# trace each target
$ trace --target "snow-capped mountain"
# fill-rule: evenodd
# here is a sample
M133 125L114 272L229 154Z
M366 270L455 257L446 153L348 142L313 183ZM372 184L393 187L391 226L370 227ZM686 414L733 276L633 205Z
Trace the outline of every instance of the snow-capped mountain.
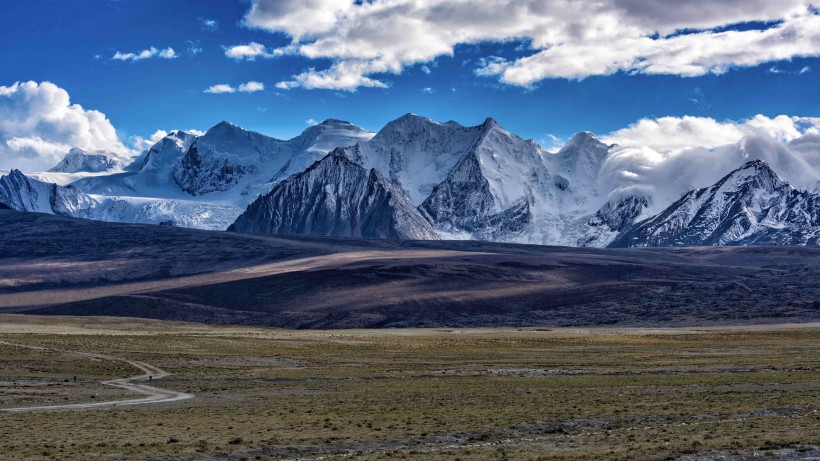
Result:
M136 168L108 175L91 175L75 181L74 185L100 201L95 217L105 221L154 223L171 221L180 226L219 230L223 230L235 220L255 198L270 191L273 185L293 174L300 172L338 145L351 145L371 137L371 133L346 122L331 119L306 129L300 136L284 141L246 130L226 122L220 123L201 136L182 131L173 131L144 153Z
M199 196L214 192L223 192L234 189L252 198L269 191L274 184L294 174L302 171L335 147L344 147L370 138L372 134L349 123L331 119L307 129L297 137L284 141L246 130L227 122L221 122L196 139L181 160L173 167L172 176L182 190L194 196Z
M184 156L197 137L192 133L174 130L147 150L143 158L142 163L136 174L123 180L127 186L134 190L166 189L174 185L171 172Z
M336 149L320 161L314 163L304 171L278 184L272 191L254 201L228 230L238 232L394 239L438 239L429 223L418 212L402 190L374 169L367 169L349 160L342 149Z
M605 173L613 148L586 131L573 136L557 153L546 152L535 142L517 137L489 117L480 125L464 126L454 121L441 123L411 113L392 121L375 134L343 121L329 119L288 140L275 139L222 121L204 134L173 131L124 168L124 159L110 170L104 153L72 150L54 171L27 176L16 170L0 180L0 204L21 210L49 212L116 222L171 223L181 226L223 230L233 223L239 231L392 238L446 238L579 246L623 246L800 243L817 242L817 194L793 189L762 162L750 162L709 188L694 190L656 216L649 216L666 205L655 192L630 187L629 181Z
M482 134L482 126L466 127L455 122L439 123L429 119L412 114L406 114L384 126L370 141L359 143L347 151L348 157L366 168L374 168L392 181L401 184L413 203L418 206L429 196L435 186L442 182L457 163L472 150Z
M76 148L72 148L59 163L49 170L50 172L67 173L77 173L86 172L95 173L120 169L124 166L124 159L117 155L102 151L95 151L91 152Z
M37 180L27 176L15 169L5 176L0 177L0 202L8 208L20 211L36 212L77 217L87 217L88 213L96 204L95 200L83 193L74 186L62 186Z
M629 229L637 222L646 217L646 211L650 203L649 197L641 195L627 195L611 199L592 216L587 222L587 227L584 233L577 241L577 246L588 247L606 247L623 232Z
M465 238L532 243L574 243L573 237L601 204L589 198L599 196L594 186L597 171L609 147L599 141L590 134L576 136L561 153L551 155L533 141L523 139L511 133L489 117L481 125L466 127L454 122L439 123L423 117L408 114L388 124L369 141L360 143L346 150L349 159L368 168L373 168L399 185L439 233L448 238Z
M450 233L467 233L476 238L486 240L506 240L523 234L532 222L533 207L539 196L538 189L549 174L543 160L543 153L538 145L531 141L526 141L508 132L490 118L476 129L477 137L467 151L450 171L445 179L434 187L430 195L418 208L437 228Z
M618 247L648 246L782 244L798 245L816 244L820 233L820 195L795 189L784 181L760 159L745 164L710 187L691 191L657 215L639 223L619 236L609 246Z
M578 189L585 187L595 187L601 167L609 152L615 146L602 143L592 132L581 132L572 137L550 160L551 165L558 181L566 179L566 186Z

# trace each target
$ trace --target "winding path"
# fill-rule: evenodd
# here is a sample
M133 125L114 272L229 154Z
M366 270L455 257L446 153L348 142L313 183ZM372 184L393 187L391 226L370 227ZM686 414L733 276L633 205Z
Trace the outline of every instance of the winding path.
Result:
M0 344L16 347L21 347L36 350L47 351L51 350L70 353L89 358L123 362L141 370L142 374L131 377L104 381L100 382L105 385L116 387L142 395L144 397L111 401L22 407L0 409L0 411L19 413L37 411L88 409L174 402L194 398L193 394L158 388L144 383L169 376L169 373L155 366L143 362L117 357L100 354L68 351L18 344L0 341Z

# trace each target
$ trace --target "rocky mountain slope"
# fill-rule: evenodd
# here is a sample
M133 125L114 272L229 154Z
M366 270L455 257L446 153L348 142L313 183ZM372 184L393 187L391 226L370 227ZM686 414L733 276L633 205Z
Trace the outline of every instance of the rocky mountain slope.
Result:
M585 222L596 210L598 193L595 182L598 170L609 148L588 132L575 136L558 154L548 153L532 140L524 140L500 126L495 120L488 118L480 125L467 127L454 122L439 123L413 114L407 114L388 124L371 139L346 149L348 157L355 162L378 171L402 188L440 235L448 238L489 240L534 243L573 244Z
M0 177L0 202L6 207L13 210L35 212L77 217L87 217L93 207L97 204L95 200L83 193L77 188L73 186L62 186L37 180L29 177L17 170L11 170L10 174Z
M246 130L227 122L221 122L196 139L183 157L173 168L172 176L182 190L194 196L240 188L242 193L255 196L269 191L273 184L303 170L337 146L343 147L370 137L370 133L346 122L328 120L307 129L297 137L284 141Z
M756 160L747 163L723 178L713 186L691 191L657 215L641 222L620 235L609 245L615 247L658 246L731 245L816 245L820 234L820 195L797 190L784 181L763 161Z
M349 160L341 149L337 149L302 172L280 183L269 193L256 199L228 230L251 233L313 235L321 236L424 240L438 239L431 226L418 212L401 189L386 179L374 169L367 169Z

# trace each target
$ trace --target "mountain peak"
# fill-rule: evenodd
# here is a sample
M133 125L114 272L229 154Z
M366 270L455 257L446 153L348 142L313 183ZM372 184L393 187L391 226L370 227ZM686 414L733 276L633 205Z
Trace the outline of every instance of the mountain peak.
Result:
M747 162L741 166L738 170L752 169L760 171L771 170L770 166L764 161L760 159L756 159Z
M320 123L315 126L352 126L353 124L347 121L341 120L339 119L329 118L324 120Z
M600 141L595 134L589 131L584 131L575 134L566 144L561 150L566 150L569 148L577 146L581 148L592 147L600 146L605 144Z
M421 116L416 114L411 113L407 113L393 121L395 122L417 124L422 123L436 123L429 118Z
M227 121L223 120L207 130L206 134L234 132L238 131L242 132L246 131L241 127L237 125Z
M482 125L487 126L499 126L498 122L494 119L491 117L487 117L483 123L482 124Z
M8 176L13 178L17 178L19 179L26 178L27 180L27 176L18 169L14 168L9 171Z
M747 162L737 169L731 172L723 178L722 182L727 182L733 180L738 183L746 181L755 178L763 178L775 183L784 182L770 167L765 161L758 159Z
M337 147L330 151L326 157L342 157L347 160L347 156L345 152L345 149L341 147Z

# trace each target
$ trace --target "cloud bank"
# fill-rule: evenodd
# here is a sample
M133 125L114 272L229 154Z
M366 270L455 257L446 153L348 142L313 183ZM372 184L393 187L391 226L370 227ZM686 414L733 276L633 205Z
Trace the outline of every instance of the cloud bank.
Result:
M277 88L320 88L353 91L361 87L387 87L387 83L378 78L378 74L399 74L407 66L430 62L439 56L453 55L456 45L518 41L529 44L529 54L520 58L484 60L484 65L475 70L478 75L496 78L505 83L526 87L548 78L576 79L619 72L689 76L724 73L731 69L796 58L820 56L820 16L807 0L691 0L683 2L674 0L486 0L478 7L470 0L376 0L358 3L351 0L254 0L244 19L245 26L290 36L290 45L271 50L258 43L227 48L226 55L237 60L293 54L316 60L330 60L331 64L325 69L309 69L277 84Z
M798 188L820 191L820 118L779 116L772 118L758 115L750 119L741 121L717 121L711 118L684 116L642 120L601 138L603 142L619 144L610 153L599 174L601 191L613 191L614 196L638 193L652 198L652 212L659 211L691 189L709 186L745 162L758 159L766 161L778 175Z
M40 83L29 81L0 87L0 169L18 168L27 171L42 171L55 165L72 146L88 150L102 150L125 156L133 154L120 140L114 127L104 114L98 111L85 109L80 105L71 103L68 92L49 82Z

